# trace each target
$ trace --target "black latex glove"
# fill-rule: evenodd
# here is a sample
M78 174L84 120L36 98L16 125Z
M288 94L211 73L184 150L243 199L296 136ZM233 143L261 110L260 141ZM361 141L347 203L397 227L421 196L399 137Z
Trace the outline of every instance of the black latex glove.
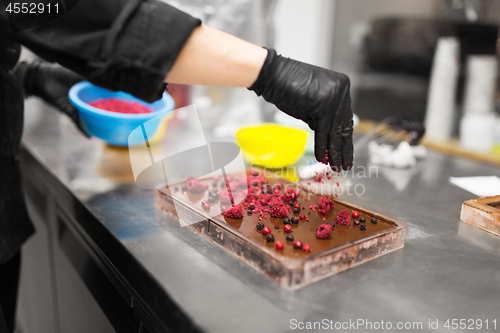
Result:
M315 133L315 158L322 163L328 161L333 170L337 171L350 169L353 164L353 145L352 141L353 125L353 116L351 108L350 87L350 81L346 75L280 56L273 49L269 49L268 54L257 80L249 89L254 91L258 96L263 96L265 100L276 105L280 110L293 117L304 120Z
M78 110L71 105L68 96L69 89L75 84L84 80L81 76L59 65L50 63L37 59L30 63L23 62L17 66L14 72L21 86L23 93L26 97L31 95L39 97L65 114L73 121L78 128L85 136L90 137L82 126L79 115Z

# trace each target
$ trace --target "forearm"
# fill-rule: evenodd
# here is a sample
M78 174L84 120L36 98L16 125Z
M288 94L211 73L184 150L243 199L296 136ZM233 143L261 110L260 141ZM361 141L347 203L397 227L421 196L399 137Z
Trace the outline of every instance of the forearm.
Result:
M194 30L179 54L165 80L169 83L190 84L220 86L226 86L249 87L254 83L258 76L267 55L267 50L221 31L205 26L200 26Z

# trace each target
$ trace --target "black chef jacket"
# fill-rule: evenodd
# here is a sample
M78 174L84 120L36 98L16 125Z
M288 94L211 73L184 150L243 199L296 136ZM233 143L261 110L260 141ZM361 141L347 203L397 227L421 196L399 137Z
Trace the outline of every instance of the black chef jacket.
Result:
M147 101L152 101L160 98L164 88L163 80L173 64L178 54L195 27L201 24L201 21L162 2L151 0L80 0L76 6L61 16L44 24L18 32L13 32L8 20L3 1L0 1L0 47L5 49L14 41L21 43L46 60L57 62L83 76L93 83L112 90L121 90ZM28 219L21 194L18 158L22 130L23 104L20 92L7 68L0 68L1 79L0 84L0 264L6 261L19 250L20 245L34 230Z

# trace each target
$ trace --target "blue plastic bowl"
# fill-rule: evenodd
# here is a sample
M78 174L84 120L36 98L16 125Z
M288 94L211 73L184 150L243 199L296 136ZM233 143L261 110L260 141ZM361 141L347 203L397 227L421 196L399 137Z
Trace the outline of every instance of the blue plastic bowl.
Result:
M175 103L171 96L165 91L161 99L153 103L147 103L124 92L114 92L107 89L96 86L87 81L83 81L74 85L69 92L69 100L79 112L83 127L90 134L100 139L113 146L129 146L129 136L132 131L146 122L151 120L145 128L146 132L148 138L155 138L158 134L169 114L173 111ZM100 109L87 104L102 98L115 98L127 101L140 103L153 110L153 112L144 114L128 114L112 112ZM131 145L135 144L131 141Z

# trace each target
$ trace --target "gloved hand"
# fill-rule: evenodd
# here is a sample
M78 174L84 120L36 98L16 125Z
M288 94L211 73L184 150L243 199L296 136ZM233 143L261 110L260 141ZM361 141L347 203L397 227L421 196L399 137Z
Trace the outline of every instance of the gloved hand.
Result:
M293 117L304 120L315 133L315 158L321 162L329 162L334 171L349 170L353 164L353 145L352 141L353 125L353 116L351 108L350 87L350 81L346 75L280 56L273 49L269 49L265 62L256 81L249 89L253 91L259 96L263 96L265 100L276 105L280 110Z
M49 104L53 106L70 117L70 118L85 136L90 137L88 133L83 129L77 109L73 107L69 101L68 94L69 89L75 84L83 80L81 76L59 65L50 63L37 59L30 63L23 62L15 68L14 73L20 84L24 95L27 97L31 95L39 97Z

